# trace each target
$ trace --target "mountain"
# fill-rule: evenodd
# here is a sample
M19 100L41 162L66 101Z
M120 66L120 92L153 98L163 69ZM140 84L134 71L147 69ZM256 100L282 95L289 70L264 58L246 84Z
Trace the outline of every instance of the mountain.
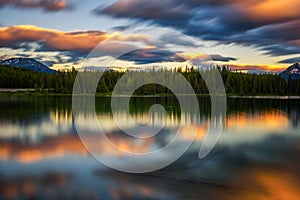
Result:
M296 79L300 78L300 67L299 63L296 63L294 64L293 65L289 67L285 70L279 74L280 76L286 80L288 80L290 75L291 79Z
M54 70L50 69L45 65L39 62L34 59L30 58L13 58L1 61L0 60L0 65L8 65L10 66L24 68L32 70L39 72L51 74L55 72Z

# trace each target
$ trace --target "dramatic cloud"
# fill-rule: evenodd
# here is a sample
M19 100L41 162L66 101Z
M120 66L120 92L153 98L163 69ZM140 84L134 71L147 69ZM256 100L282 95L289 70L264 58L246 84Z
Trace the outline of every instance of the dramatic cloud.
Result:
M70 32L65 33L65 32L54 30L41 28L29 25L23 25L21 26L15 26L0 28L0 47L4 47L19 48L22 43L27 42L39 42L43 44L43 48L45 48L62 51L74 50L83 52L87 52L93 49L100 42L110 37L107 33L98 31L92 31Z
M262 50L266 52L265 54L268 55L276 56L289 55L296 54L300 54L300 47L286 43L287 44L279 44L269 45L265 47L262 47Z
M181 36L183 35L176 32L172 33L166 33L161 36L160 39L162 43L162 45L157 45L160 46L165 46L169 44L174 44L186 47L197 47L198 45L193 41L190 40L192 39L188 39L184 37Z
M296 63L300 63L300 57L293 57L295 58L291 58L280 61L279 63L289 63L287 64Z
M188 52L182 52L178 53L181 57L195 65L209 65L213 64L213 60L214 61L228 62L237 60L237 58L230 57L226 57L218 54L215 54L209 55L203 52L198 52L194 53Z
M195 36L205 40L211 40L226 44L233 43L256 47L263 50L269 55L282 55L299 53L300 49L299 38L300 40L300 14L299 9L300 5L300 1L296 0L279 1L269 0L250 0L246 1L234 0L203 0L199 1L191 0L169 0L163 1L155 0L151 1L145 0L133 0L129 1L123 0L119 0L106 7L102 6L95 8L94 13L98 15L108 15L117 18L125 18L134 19L138 21L145 21L163 26L172 27L182 31L187 34Z
M49 12L54 12L62 10L69 10L73 9L74 5L66 0L1 0L0 3L0 7L11 6L19 8L39 8Z
M88 53L97 46L103 41L109 39L112 41L129 41L133 42L135 41L146 40L148 36L142 35L122 35L119 33L110 33L99 31L87 31L65 32L49 29L40 28L35 26L27 25L20 26L13 26L2 28L0 28L0 47L23 48L27 47L30 43L34 42L40 46L35 50L40 51L74 51L79 52L84 54ZM117 45L112 45L112 47L106 47L112 49ZM116 48L120 48L120 45L116 47Z
M110 56L119 56L126 52L131 51L137 48L134 46L134 42L147 41L149 36L140 34L123 34L119 32L110 33L99 31L81 31L65 32L51 29L47 29L29 25L23 25L21 26L13 26L0 28L0 47L15 50L22 54L26 53L27 56L32 57L36 54L41 54L44 58L46 54L51 54L52 61L47 62L48 65L61 62L64 63L69 62L76 63L83 59L94 49L93 53L90 55L91 57ZM62 56L53 57L53 52Z
M226 57L216 54L212 55L210 55L211 59L215 61L220 61L225 62L234 61L238 59L236 58L230 57Z
M163 62L182 62L186 61L186 60L177 54L172 52L163 50L155 49L138 49L140 50L135 50L125 54L120 57L119 58L119 59L127 61L133 61L138 64L160 63Z

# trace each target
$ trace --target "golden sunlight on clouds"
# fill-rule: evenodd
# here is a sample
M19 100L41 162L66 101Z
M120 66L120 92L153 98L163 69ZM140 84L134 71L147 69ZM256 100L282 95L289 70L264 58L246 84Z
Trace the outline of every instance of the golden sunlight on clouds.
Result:
M63 0L59 1L54 1L52 2L56 2L56 7L60 9L62 9L66 7L67 5L67 0Z
M227 66L229 66L231 70L235 70L250 71L256 70L260 71L271 72L280 72L286 69L286 66L279 65L275 65L257 64L234 64L228 63Z
M60 64L62 63L53 64L50 68L54 70L65 71L69 71L73 69L73 68L77 70L80 70L82 66L80 64L76 64L69 62L67 63Z
M72 32L66 33L61 31L50 29L46 29L30 25L21 25L19 26L12 26L8 27L0 28L0 37L2 41L7 43L11 42L24 41L42 41L51 48L58 50L71 50L78 49L76 50L88 51L94 48L100 42L110 37L110 35L104 32L96 32L88 31Z
M202 52L182 52L184 53L180 53L178 54L184 58L184 59L189 60L205 59L209 59L209 56L206 54Z
M299 16L300 1L298 0L286 0L282 1L278 0L271 0L255 1L251 0L249 1L240 1L239 6L241 11L244 12L246 11L248 16L251 18L261 21L268 21L284 19L286 20L289 19Z
M18 26L13 26L0 28L0 44L5 44L8 46L12 46L20 41L25 42L40 42L46 45L45 49L49 48L53 50L62 51L78 51L89 52L94 48L101 42L105 40L109 39L113 41L142 41L146 40L148 36L144 35L123 35L119 32L114 33L110 33L99 31L81 31L65 32L57 30L51 29L42 28L31 25L20 25Z
M123 41L130 41L135 42L142 41L146 41L150 39L150 36L145 34L135 35L130 35L126 34L128 35L121 33L123 32L116 32L112 34L111 35L110 39L112 40Z

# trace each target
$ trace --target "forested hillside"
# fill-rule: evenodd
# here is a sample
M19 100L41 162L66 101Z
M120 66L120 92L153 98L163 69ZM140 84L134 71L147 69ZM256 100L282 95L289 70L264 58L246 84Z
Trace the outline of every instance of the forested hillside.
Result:
M238 95L300 95L300 79L295 80L289 79L287 81L275 74L259 74L239 73L230 71L227 67L222 67L217 69L221 74L223 79L227 94ZM48 91L45 89L51 89L52 92L59 93L72 93L74 81L76 77L77 71L73 69L73 70L66 72L59 72L51 74L47 74L33 71L31 70L6 66L0 66L0 88L34 88L39 91ZM198 70L192 68L185 70L177 69L190 83L196 94L207 94L208 92L206 85ZM121 72L110 70L109 71L105 71L101 79L98 84L97 92L103 94L110 94L113 90L120 77L126 72ZM159 85L145 85L136 91L136 94L146 95L157 94L165 94L172 93L168 89ZM158 71L144 72L131 72L134 73L143 73L144 77L155 76L163 71ZM207 72L202 71L202 75ZM134 79L130 81L134 83ZM173 71L166 71L171 73Z

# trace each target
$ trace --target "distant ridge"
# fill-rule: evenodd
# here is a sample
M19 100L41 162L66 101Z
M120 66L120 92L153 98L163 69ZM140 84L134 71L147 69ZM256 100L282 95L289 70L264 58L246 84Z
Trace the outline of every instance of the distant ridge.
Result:
M280 76L286 80L290 79L288 78L291 77L291 79L296 79L300 78L300 67L299 63L296 63L292 65L285 70L280 73Z
M32 58L13 58L1 61L0 60L0 65L6 65L20 68L24 68L32 70L39 72L51 74L55 72L55 70L50 69L45 65L40 62L39 62Z

